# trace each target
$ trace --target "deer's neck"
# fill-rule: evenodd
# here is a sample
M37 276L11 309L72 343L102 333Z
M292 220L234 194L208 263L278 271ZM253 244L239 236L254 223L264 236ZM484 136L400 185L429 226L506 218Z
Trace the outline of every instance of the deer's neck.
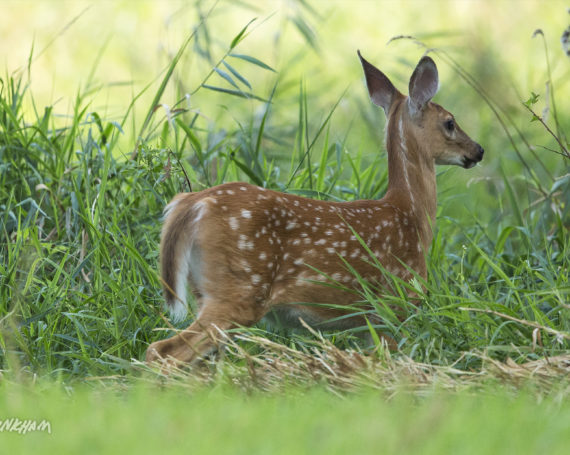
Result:
M418 144L411 132L413 128L418 128L409 121L404 100L393 108L387 127L387 144L389 166L388 185L386 199L410 214L416 224L425 252L429 248L433 235L432 229L435 225L435 221L437 205L437 192L436 187L435 164L424 148L429 144Z

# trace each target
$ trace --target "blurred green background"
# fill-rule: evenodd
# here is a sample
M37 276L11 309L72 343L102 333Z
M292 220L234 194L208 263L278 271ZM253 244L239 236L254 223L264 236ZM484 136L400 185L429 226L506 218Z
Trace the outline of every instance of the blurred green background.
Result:
M398 35L411 35L429 46L445 51L486 89L490 97L513 118L532 144L536 133L543 134L539 123L529 123L531 116L520 106L533 92L542 95L534 108L539 113L549 104L546 83L549 78L543 41L532 33L542 28L549 53L552 77L561 114L566 112L570 95L570 60L561 52L560 37L570 18L564 1L291 1L237 2L220 0L195 38L175 69L161 102L171 108L175 105L201 113L196 125L205 129L235 129L237 124L262 115L264 106L261 102L230 97L203 89L191 94L227 50L228 44L250 20L256 19L235 51L258 58L276 70L275 74L240 60L227 59L252 85L252 93L267 99L276 84L270 122L283 126L297 122L299 84L302 79L308 99L308 115L310 123L319 125L336 101L343 97L330 122L331 140L343 140L349 152L368 144L378 144L365 153L376 154L382 147L384 113L369 104L356 49L382 70L405 92L410 71L425 50L410 40L387 41ZM29 72L30 90L37 110L52 104L62 126L72 113L76 95L81 92L89 109L107 120L120 121L134 97L146 88L134 103L131 117L113 153L129 155L150 102L172 57L215 2L153 1L110 1L94 2L60 1L2 1L0 19L0 47L7 73ZM479 208L496 204L495 196L503 191L502 179L496 179L502 162L510 163L507 171L514 176L525 171L500 125L478 94L447 64L438 59L441 89L435 100L455 113L461 126L488 151L483 164L468 173L453 167L440 182L440 192L456 191L467 196L472 185L488 185L477 202ZM544 149L536 148L546 166L536 165L537 178L545 178L558 167L558 157ZM291 143L281 141L273 155L282 158L280 166L288 166ZM215 74L210 85L233 89L228 82ZM469 197L462 197L458 207L474 208L475 202ZM568 116L561 116L562 129L568 131ZM489 221L495 207L488 213L478 213ZM540 146L557 148L553 140ZM26 116L33 110L27 97ZM287 127L278 130L286 137Z

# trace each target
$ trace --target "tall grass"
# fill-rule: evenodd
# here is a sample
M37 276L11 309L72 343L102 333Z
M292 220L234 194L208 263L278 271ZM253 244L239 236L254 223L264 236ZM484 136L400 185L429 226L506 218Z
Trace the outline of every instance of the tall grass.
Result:
M380 144L363 138L356 148L349 146L350 126L340 133L330 128L340 102L358 96L341 89L323 113L319 96L309 94L301 79L294 100L282 90L280 70L238 50L254 24L247 22L234 38L220 47L209 41L207 12L161 75L161 82L140 125L132 115L142 93L135 94L131 105L119 122L92 110L85 93L77 93L73 113L62 121L53 107L24 113L25 100L34 104L24 76L7 74L0 82L0 348L0 368L7 377L41 377L80 380L91 376L138 375L139 366L130 359L142 359L148 343L171 334L161 313L160 281L157 272L157 248L162 207L179 191L197 190L227 181L242 180L279 190L332 201L382 197L387 185L387 160ZM461 66L447 53L435 50L442 64L449 64L478 95L476 109L492 111L486 122L498 122L505 137L485 136L486 149L507 150L516 158L508 163L490 152L481 165L498 168L487 182L474 183L468 190L474 200L486 201L470 211L455 209L454 174L441 169L437 231L428 257L429 277L426 283L393 281L394 295L388 296L369 284L361 298L387 322L374 328L392 334L400 348L393 356L465 370L482 369L482 358L523 362L565 354L570 346L570 240L570 187L567 130L570 120L550 91L550 104L556 127L549 128L550 120L531 113L532 101L509 110L484 90L477 77ZM164 98L175 68L189 54L212 69L192 91L205 102L222 100L229 111L234 102L248 103L252 114L237 117L232 127L205 120L197 106L188 107L184 91L174 100ZM263 323L248 332L305 354L330 341L340 348L364 348L354 335L371 327L325 334L323 340L308 331L267 330ZM227 355L221 359L245 374L252 371L246 355L262 356L267 345L243 341L245 355ZM376 133L378 114L360 98L361 112L353 114ZM242 73L243 64L266 74L269 89L253 85ZM118 145L126 129L137 131L132 153L127 155ZM525 130L535 117L542 128L533 133L532 142L557 152L537 152ZM301 15L293 20L310 46L317 46ZM419 293L420 306L410 305L404 296L407 287ZM386 304L402 308L404 319L394 318ZM283 105L289 110L285 119L273 113ZM479 133L484 136L490 125L482 124Z

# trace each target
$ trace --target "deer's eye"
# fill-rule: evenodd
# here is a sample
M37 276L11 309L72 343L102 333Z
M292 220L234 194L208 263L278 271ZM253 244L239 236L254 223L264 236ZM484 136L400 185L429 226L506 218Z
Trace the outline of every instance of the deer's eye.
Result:
M451 133L455 128L455 123L453 119L448 119L444 124L446 130Z

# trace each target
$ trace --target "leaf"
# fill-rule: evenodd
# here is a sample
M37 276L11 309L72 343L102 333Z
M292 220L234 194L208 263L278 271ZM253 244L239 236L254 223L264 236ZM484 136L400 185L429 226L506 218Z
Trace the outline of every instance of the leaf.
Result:
M223 93L248 99L252 98L264 102L270 102L265 99L250 93L246 93L242 91L237 91L209 85L203 84L202 87L206 89Z
M252 91L252 87L249 82L230 65L227 62L223 61L224 66L241 82L245 85Z
M524 105L530 108L533 105L537 103L540 96L540 95L537 94L533 92L531 92L531 96L530 97L527 101L523 103Z
M371 324L368 318L365 317L366 323L370 334L375 346L381 346L381 341L379 337L377 332Z
M531 124L533 122L538 121L541 119L535 114L533 114L533 116L531 120L530 119Z
M239 88L237 84L234 81L229 74L222 70L218 68L214 68L214 71L223 78L229 83L237 89L239 90Z
M244 35L247 29L257 18L254 18L244 27L243 28L233 39L230 45L230 49L232 49L238 45L239 43L244 37Z
M234 157L232 157L232 161L258 186L263 186L263 183L255 173L247 166L238 160Z
M181 127L193 145L196 150L200 152L202 151L202 147L201 144L196 136L191 129L191 127L189 126L180 119L176 119L175 121L178 126Z
M301 34L303 35L306 41L314 50L318 50L315 33L312 29L307 23L301 16L298 15L291 19Z
M516 289L515 285L511 280L496 262L487 255L477 244L477 243L470 239L470 241L473 246L484 260L495 272L506 284L510 289Z
M263 62L253 57L247 55L241 54L230 53L229 55L235 58L241 59L258 66L264 69L269 70L273 72L277 72L275 70Z

